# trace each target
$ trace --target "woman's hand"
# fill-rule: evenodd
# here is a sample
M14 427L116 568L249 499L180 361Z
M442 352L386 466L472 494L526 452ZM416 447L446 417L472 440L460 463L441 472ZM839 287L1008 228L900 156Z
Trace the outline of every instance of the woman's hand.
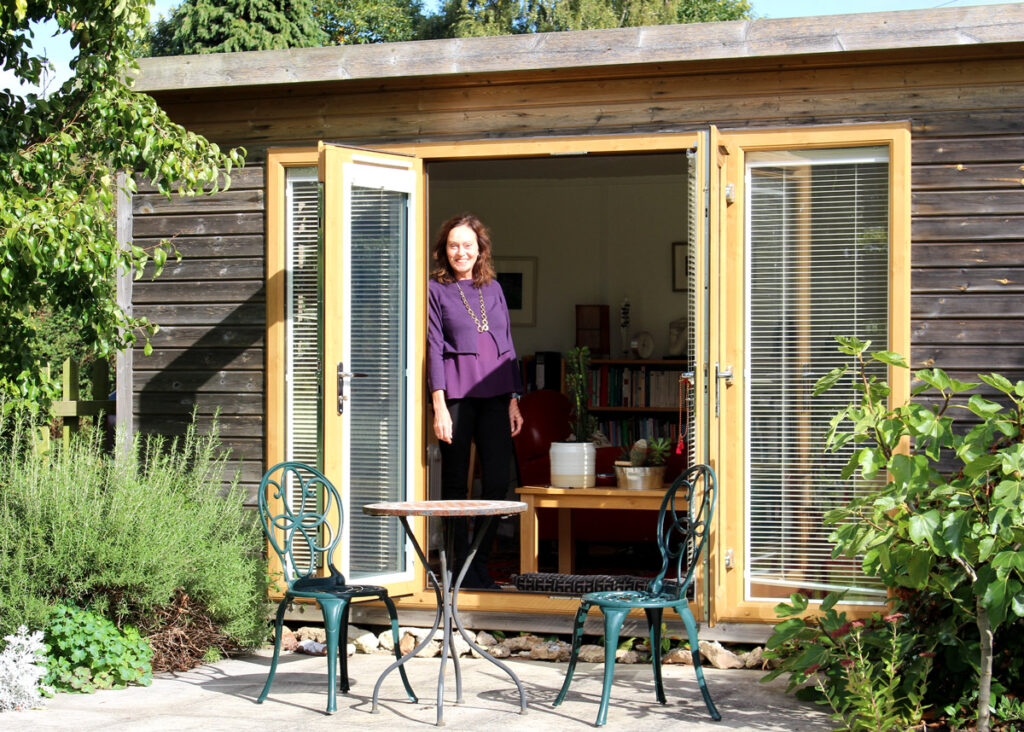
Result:
M453 437L453 422L445 400L443 390L438 390L432 393L432 399L434 415L434 431L436 438L440 441L451 444Z
M513 437L519 434L522 428L524 421L518 406L518 399L514 398L510 398L509 411L511 434Z

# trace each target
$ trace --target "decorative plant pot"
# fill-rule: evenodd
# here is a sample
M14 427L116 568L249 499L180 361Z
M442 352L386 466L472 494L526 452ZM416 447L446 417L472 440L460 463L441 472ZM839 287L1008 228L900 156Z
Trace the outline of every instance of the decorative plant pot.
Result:
M663 486L665 466L649 467L640 467L615 465L615 470L618 488L634 490L660 490Z
M553 442L550 447L551 483L553 487L584 488L596 486L596 449L594 444L590 442L581 443L569 442Z

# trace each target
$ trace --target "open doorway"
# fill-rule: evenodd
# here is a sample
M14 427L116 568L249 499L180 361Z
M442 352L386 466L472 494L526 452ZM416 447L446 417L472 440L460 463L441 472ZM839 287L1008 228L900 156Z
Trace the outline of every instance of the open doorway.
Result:
M536 361L561 357L577 344L576 305L606 305L607 351L595 354L592 400L609 463L640 437L666 436L674 442L679 432L675 373L687 368L678 333L690 325L689 274L684 261L688 235L689 162L684 152L646 154L584 155L427 162L429 238L443 221L456 213L473 212L490 227L497 270L512 273L515 292L508 292L513 340L520 359L534 364L523 377L528 389L563 387L560 369L541 369ZM611 509L576 509L561 517L557 508L537 508L539 535L537 569L543 573L636 575L653 572L658 565L653 514L648 510L631 510L625 506ZM518 520L509 520L501 527L491 561L491 574L503 587L512 587L522 565ZM640 359L632 341L644 333L646 359ZM628 301L628 326L620 327L623 305ZM572 545L566 553L565 536L568 519ZM507 498L518 500L515 480ZM622 392L624 378L631 381L625 398ZM664 382L657 393L652 384Z

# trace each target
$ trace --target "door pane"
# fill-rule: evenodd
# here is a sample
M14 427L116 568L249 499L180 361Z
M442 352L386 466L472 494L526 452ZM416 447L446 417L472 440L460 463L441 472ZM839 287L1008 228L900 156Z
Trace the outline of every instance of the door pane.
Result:
M319 420L319 330L321 295L319 291L319 225L318 186L315 168L291 168L286 171L286 329L284 355L285 359L285 459L319 467L321 458ZM293 473L288 472L285 489L286 499L293 511L313 511L318 507L299 504L305 499ZM295 548L296 561L309 565L308 547Z
M352 579L398 571L405 566L404 542L398 521L385 521L363 514L360 507L368 503L406 499L407 411L406 337L407 309L408 193L353 186L350 191L351 217L348 266L349 270L349 371L368 374L365 378L352 379L346 387L350 420L346 428L349 441L349 572Z
M747 381L748 573L746 579L746 599L784 598L797 589L815 598L832 589L852 588L845 600L877 602L886 592L876 580L863 577L859 560L831 559L830 527L822 526L823 515L870 486L840 479L852 447L837 454L823 454L824 436L831 416L849 401L850 391L837 388L822 397L811 397L815 381L847 358L836 350L835 336L855 336L884 348L888 343L889 169L886 148L858 148L843 150L755 153L747 158L748 219L747 224L748 287L747 340L749 375ZM885 378L884 367L879 363L878 376Z

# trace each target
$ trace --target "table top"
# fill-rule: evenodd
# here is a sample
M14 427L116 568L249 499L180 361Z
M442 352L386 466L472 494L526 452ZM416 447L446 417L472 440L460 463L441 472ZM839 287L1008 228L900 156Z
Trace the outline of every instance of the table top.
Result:
M363 505L363 512L370 515L387 516L418 516L441 517L490 515L502 515L526 512L527 503L516 501L484 500L428 500L422 501L387 502Z

